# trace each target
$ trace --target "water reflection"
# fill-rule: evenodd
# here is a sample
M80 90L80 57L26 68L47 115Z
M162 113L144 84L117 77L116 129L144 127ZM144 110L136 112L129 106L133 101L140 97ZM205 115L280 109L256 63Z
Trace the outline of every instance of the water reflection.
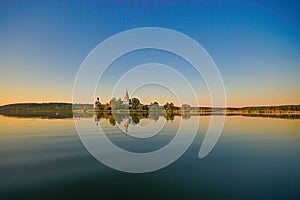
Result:
M40 112L22 111L16 111L14 112L1 112L0 114L4 116L12 117L25 118L33 118L50 119L60 119L71 118L73 117L73 113L71 111L69 112L56 112L52 111L44 112ZM83 115L83 113L80 114ZM91 117L91 116L92 115L88 116Z
M174 121L175 114L164 114L158 113L151 112L147 113L139 113L117 114L99 113L94 115L95 124L98 126L100 124L100 120L102 119L106 119L112 127L117 125L122 128L123 133L127 136L129 126L131 125L135 126L136 125L140 125L142 119L147 119L156 122L158 121L160 117L162 117L167 121ZM191 117L183 116L182 114L182 119L186 119Z
M127 136L129 124L131 124L131 120L132 122L131 118L132 120L131 116L126 117L128 118L123 118L122 122L124 127L123 133L124 131L125 136Z
M162 114L158 112L150 112L146 113L141 113L119 114L113 114L115 116L111 118L112 114L111 113L105 113L97 114L97 118L104 118L110 120L111 125L114 125L122 120L125 115L130 115L133 124L139 124L140 119L147 118L154 120L152 121L157 121L159 118L159 116L164 116L166 120L170 121L174 121L174 116L181 116L182 119L189 119L193 116L222 115L224 114L208 114L210 113L205 114L201 113L202 114L195 114L188 112L184 112L180 115L176 114ZM25 111L19 112L5 112L1 111L0 114L1 115L10 117L27 118L55 119L76 118L92 118L95 114L93 111L89 112L74 112L70 111L62 112L56 112L52 111L44 112L33 112L29 111L23 112ZM227 116L232 116L232 115L236 116L253 117L273 118L292 119L300 119L300 115L291 113L281 114L275 114L269 113L265 114L259 113L261 114L227 114ZM95 119L97 124L96 117Z
M126 124L127 122L130 124L136 125L139 124L141 119L153 119L151 120L156 121L158 120L160 116L162 116L168 121L173 121L175 116L174 114L170 114L150 113L140 113L120 114L113 114L103 113L99 113L95 115L94 116L96 125L98 125L101 118L107 119L112 126L115 126L117 122L120 126L121 122L123 124L126 120ZM182 118L187 119L191 117L190 116L182 115L181 114Z
M205 133L210 121L210 116L202 116L198 134L194 142L185 154L172 165L157 172L137 175L117 172L104 165L102 165L89 154L78 137L72 118L53 120L5 117L0 116L0 150L1 154L0 171L0 192L2 199L34 198L40 195L54 198L58 195L64 198L83 196L89 193L91 197L98 197L120 199L135 187L136 197L142 197L147 193L152 200L162 196L168 199L199 199L203 198L212 199L221 199L226 195L236 199L247 196L251 199L299 199L300 171L300 148L299 121L293 120L281 120L270 118L260 118L236 116L227 116L221 138L210 155L204 159L199 159L197 155ZM126 128L130 131L134 128L139 128L133 124L132 115L95 115L93 119L82 119L84 115L77 115L81 120L101 125L103 129L108 130L108 138L121 148L133 152L141 153L153 151L161 148L170 142L175 135L180 118L189 119L180 121L188 126L197 122L198 118L191 115L174 116L174 120L164 124L164 128L158 137L152 137L146 140L129 137L124 138L116 126L120 122L122 130ZM156 113L150 113L145 116L134 116L139 118L138 126L143 126L156 121L150 128L166 120L167 116L163 116ZM170 192L170 185L174 188L174 192ZM81 184L84 180L86 184Z

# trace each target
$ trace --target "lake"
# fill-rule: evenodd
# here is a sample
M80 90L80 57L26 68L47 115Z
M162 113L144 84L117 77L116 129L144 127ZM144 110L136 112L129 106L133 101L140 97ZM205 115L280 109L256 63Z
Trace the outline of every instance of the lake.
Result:
M198 154L206 131L212 116L188 116L183 119L179 116L168 117L164 116L143 117L125 116L112 117L106 116L81 117L60 119L52 119L9 117L0 115L0 199L31 198L43 199L88 198L119 199L123 198L138 199L269 199L300 199L300 119L288 119L260 117L226 116L223 132L213 150L204 159L199 159ZM153 151L161 148L173 139L180 122L193 124L199 121L199 127L193 143L180 158L165 168L153 172L136 174L117 171L101 163L89 153L79 138L75 127L74 120L85 121L103 129L110 140L121 148L138 153ZM146 130L145 138L156 125L164 126L158 134L145 139L133 137L139 133L139 128Z

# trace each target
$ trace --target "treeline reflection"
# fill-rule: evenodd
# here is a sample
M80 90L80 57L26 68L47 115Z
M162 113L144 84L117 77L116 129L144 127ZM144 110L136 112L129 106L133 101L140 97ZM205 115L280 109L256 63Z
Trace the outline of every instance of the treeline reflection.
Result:
M172 114L163 114L156 112L150 112L146 113L129 113L117 114L99 113L95 115L94 114L95 123L98 127L101 119L106 119L112 127L118 125L122 130L126 137L127 135L129 126L132 125L138 125L143 119L147 119L155 122L159 120L159 118L163 118L167 121L172 121L174 120L176 115ZM187 119L191 118L191 114L184 114L179 116L183 119Z
M156 121L160 118L158 117L163 117L168 121L173 121L176 115L172 114L164 114L158 113L152 112L154 113L149 112L147 113L143 113L117 114L99 113L94 116L95 118L95 122L98 126L98 124L101 118L107 119L112 126L114 126L118 124L124 124L124 120L126 121L125 123L129 123L135 125L139 124L142 118L143 119L149 119L155 121ZM191 116L188 112L187 114L181 115L180 115L182 119L187 119L191 118Z
M188 119L192 116L200 116L221 115L225 114L193 114L189 113L175 114L164 114L157 112L148 112L146 113L127 113L121 114L101 113L96 115L98 119L104 118L109 120L112 126L119 122L122 118L126 118L129 115L132 119L134 124L138 124L142 118L148 118L153 120L157 121L160 116L164 117L167 120L174 121L175 116L179 116L183 119ZM11 117L26 118L54 119L77 118L92 118L96 113L90 112L89 113L83 112L80 113L76 112L50 112L52 111L46 112L23 112L0 112L0 115ZM276 114L268 113L266 114L228 114L225 116L234 116L257 117L272 118L293 119L300 119L300 114Z

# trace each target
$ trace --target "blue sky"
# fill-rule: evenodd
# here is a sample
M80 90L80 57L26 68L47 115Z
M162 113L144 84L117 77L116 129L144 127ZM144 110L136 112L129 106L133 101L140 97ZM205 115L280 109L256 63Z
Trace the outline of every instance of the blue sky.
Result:
M299 88L300 84L299 74L300 70L300 20L299 13L300 3L296 1L225 1L168 1L161 2L156 1L29 1L0 1L0 72L1 94L0 105L17 102L28 102L71 101L73 83L77 72L82 62L91 50L102 41L115 34L133 28L153 26L167 28L182 32L199 42L211 56L217 65L223 77L227 94L227 101L229 106L280 104L300 104ZM199 87L203 89L203 98L202 105L209 105L209 99L203 81L199 78ZM157 59L158 53L150 52L147 57L136 55L137 63L148 62L150 54ZM110 78L113 74L120 73L119 69L112 66L111 75L107 74L108 86ZM123 61L124 66L128 66L131 62L129 57ZM100 91L104 102L110 97ZM143 96L138 96L147 103L148 99ZM197 79L192 81L197 85Z

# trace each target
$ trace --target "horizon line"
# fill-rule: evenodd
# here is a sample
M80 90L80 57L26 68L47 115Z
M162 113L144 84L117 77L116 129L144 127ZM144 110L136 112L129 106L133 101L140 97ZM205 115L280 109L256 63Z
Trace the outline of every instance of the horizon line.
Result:
M196 106L190 105L192 107L201 107L218 108L235 108L252 107L262 107L275 106L279 106L296 105L300 105L300 103L296 104L271 104L265 105L267 104L253 105L249 105L237 106L233 106L219 107L214 107L206 105ZM1 107L10 105L19 104L48 104L52 103L73 104L89 104L94 105L94 103L75 103L71 102L57 101L50 101L48 102L18 102L12 103L1 105L0 106ZM180 107L180 106L174 105L175 106ZM163 104L158 104L161 105L165 105ZM143 105L147 105L149 104L145 104ZM186 105L184 104L180 105L183 106L181 105ZM171 103L173 102L168 102ZM188 105L190 104L187 104Z

